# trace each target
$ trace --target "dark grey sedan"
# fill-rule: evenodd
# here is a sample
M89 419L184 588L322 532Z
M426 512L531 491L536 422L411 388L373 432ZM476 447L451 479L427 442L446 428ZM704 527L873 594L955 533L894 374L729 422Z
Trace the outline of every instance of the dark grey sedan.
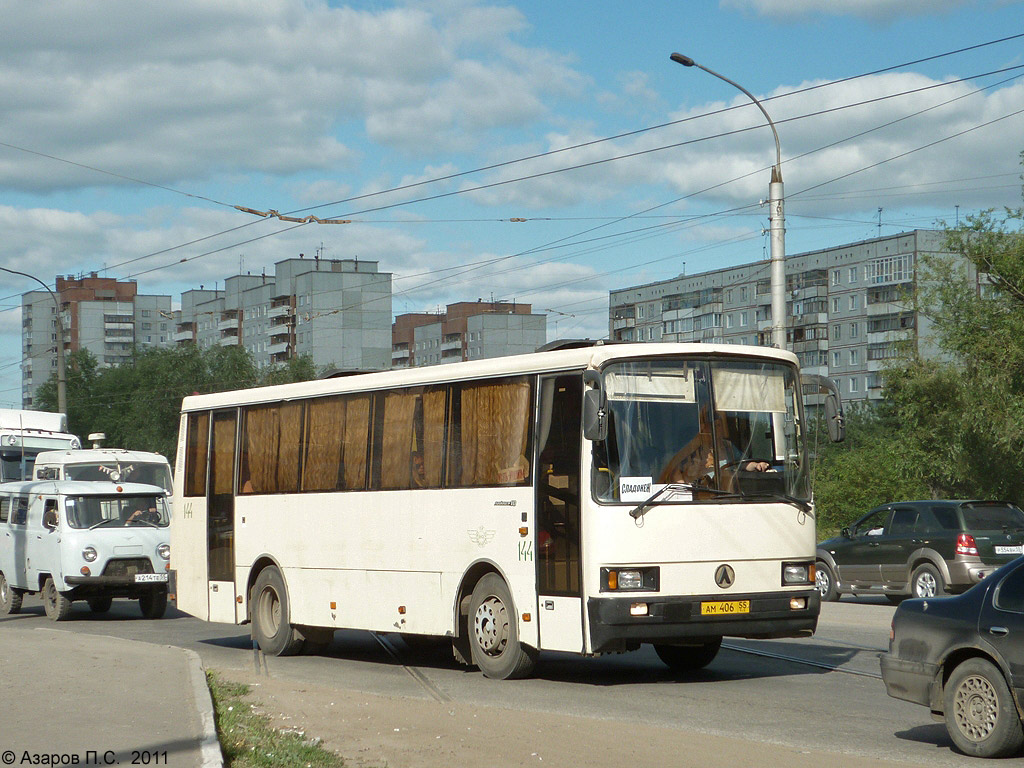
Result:
M1001 757L1017 754L1024 743L1021 706L1024 702L1024 556L1000 568L961 596L904 600L894 614L888 653L881 654L881 671L889 696L927 706L935 719L943 720L955 745L966 754L983 757Z

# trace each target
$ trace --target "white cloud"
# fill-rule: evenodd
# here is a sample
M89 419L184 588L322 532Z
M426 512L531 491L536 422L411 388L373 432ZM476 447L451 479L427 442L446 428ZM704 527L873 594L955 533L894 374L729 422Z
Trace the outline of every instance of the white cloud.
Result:
M545 98L573 95L583 82L566 61L544 50L520 48L510 40L526 26L522 14L511 8L455 4L447 10L404 7L375 10L330 7L322 0L287 0L267 5L233 0L185 0L150 9L130 0L113 0L98 7L60 0L46 6L15 4L5 7L5 27L19 30L0 50L0 99L4 104L3 140L8 144L160 184L210 179L219 173L254 172L278 174L333 170L356 161L351 144L368 136L375 142L423 154L473 146L492 128L520 124L546 112ZM38 191L117 183L117 179L11 149L0 152L0 187Z
M877 21L886 21L898 18L925 15L932 15L938 12L947 12L959 6L968 4L974 0L947 0L939 6L932 0L829 0L825 3L820 0L720 0L720 7L754 12L760 15L781 18L792 18L818 15L857 16Z

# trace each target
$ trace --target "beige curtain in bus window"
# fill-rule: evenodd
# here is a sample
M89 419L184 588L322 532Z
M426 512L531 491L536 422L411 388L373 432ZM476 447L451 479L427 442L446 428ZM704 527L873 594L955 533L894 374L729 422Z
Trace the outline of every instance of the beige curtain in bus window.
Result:
M239 480L241 493L264 493L277 491L275 476L280 428L279 411L274 407L263 406L249 408L244 411L245 424L244 428L245 440L241 475Z
M231 420L214 420L214 440L215 452L213 458L214 464L212 478L213 486L211 490L213 494L232 494L234 448L235 438L235 421L233 417Z
M343 451L345 490L361 490L365 489L367 447L370 418L370 396L346 398L344 426L344 447Z
M310 401L307 405L307 436L305 457L303 463L302 491L323 491L334 490L338 487L342 457L345 402L339 398L324 398Z
M417 395L397 392L385 394L381 466L381 488L385 490L396 489L406 489L411 487L411 477L413 442L413 424Z
M731 370L716 366L712 371L715 394L716 410L736 412L786 412L784 374L779 369L755 370Z
M461 413L462 455L462 485L501 485L521 483L529 474L526 443L529 417L529 384L524 382L467 387L462 393Z
M300 402L283 403L280 407L281 420L280 439L278 451L277 470L277 491L284 492L298 492L299 460L301 449L302 423L304 404Z
M424 465L427 487L438 489L441 485L441 479L445 414L445 390L427 391L423 396L423 443Z

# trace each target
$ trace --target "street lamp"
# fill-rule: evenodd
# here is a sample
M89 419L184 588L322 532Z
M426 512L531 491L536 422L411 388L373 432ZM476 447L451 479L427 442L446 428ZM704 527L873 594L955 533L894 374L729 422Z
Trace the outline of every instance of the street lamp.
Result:
M0 267L0 270L30 278L40 284L49 294L54 303L56 312L57 344L56 348L57 356L57 387L58 409L60 413L67 415L66 386L64 344L64 329L60 305L53 291L44 283L33 275L4 267Z
M678 53L671 53L671 60L688 67L697 67L737 88L753 101L765 117L773 133L776 147L776 162L772 169L769 191L770 223L770 245L771 267L770 271L772 322L772 341L774 346L780 349L786 349L785 280L785 267L784 190L781 167L781 148L777 131L771 118L758 100L750 92L734 81Z

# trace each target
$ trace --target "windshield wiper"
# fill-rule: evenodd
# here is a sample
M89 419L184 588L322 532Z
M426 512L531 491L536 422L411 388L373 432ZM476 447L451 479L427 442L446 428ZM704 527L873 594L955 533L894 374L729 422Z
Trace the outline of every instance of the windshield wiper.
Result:
M161 527L150 521L138 518L129 522L132 524L143 524L151 527L158 528Z
M120 521L116 518L107 518L96 523L90 526L88 530L92 530L101 526L111 523Z
M644 515L648 507L655 505L659 496L668 491L689 491L692 493L696 491L707 492L718 495L730 496L735 495L730 492L714 488L710 488L689 483L669 483L660 488L636 507L630 510L629 514L632 518L637 519Z
M774 500L787 502L797 507L805 513L811 510L812 506L809 502L787 494L769 491L762 491L760 492L736 494L736 496L744 498L766 498Z

